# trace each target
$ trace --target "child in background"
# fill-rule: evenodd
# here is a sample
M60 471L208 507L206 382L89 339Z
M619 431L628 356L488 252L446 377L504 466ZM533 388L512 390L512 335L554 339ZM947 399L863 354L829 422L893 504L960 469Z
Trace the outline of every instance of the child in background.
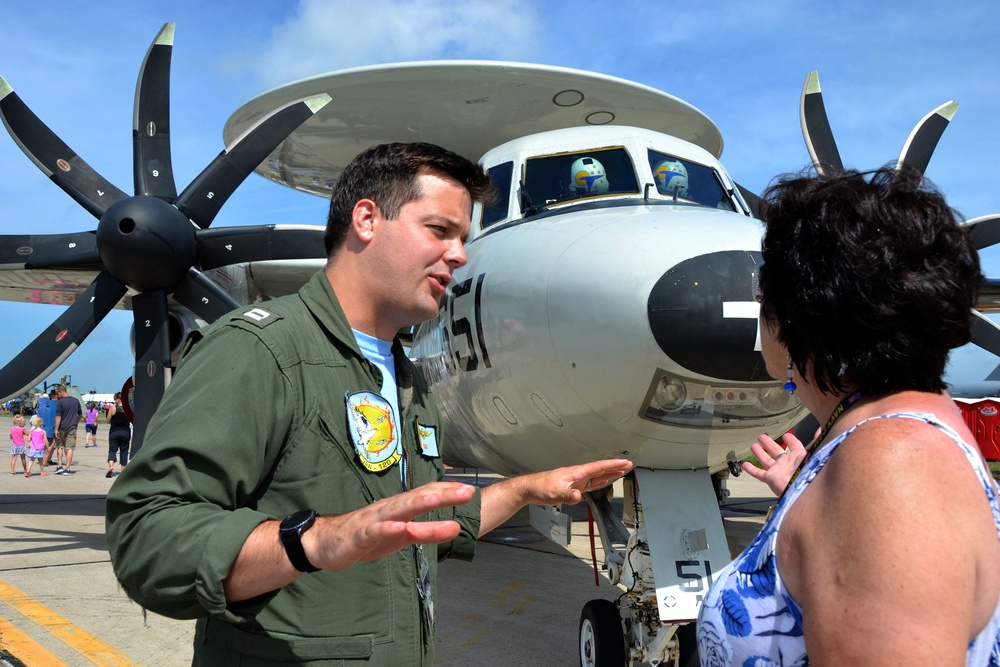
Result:
M85 444L85 448L92 446L97 447L96 437L97 431L97 421L98 411L95 403L89 403L87 407L85 422L86 439Z
M48 476L48 473L44 472L47 439L43 426L43 421L40 416L36 415L31 418L32 429L29 434L30 447L28 454L28 464L26 472L26 476L30 476L30 474L33 462L37 459L39 464L40 476Z
M15 461L19 455L26 478L29 475L27 470L26 457L25 438L26 432L24 418L20 415L14 417L14 425L10 428L11 448L11 458L10 474L15 475Z

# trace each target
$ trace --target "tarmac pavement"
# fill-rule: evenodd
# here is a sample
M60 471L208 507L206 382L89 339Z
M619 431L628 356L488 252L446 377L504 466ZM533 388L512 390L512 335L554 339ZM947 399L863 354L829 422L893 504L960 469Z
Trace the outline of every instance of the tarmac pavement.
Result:
M193 623L145 613L119 589L110 564L104 530L104 500L114 478L107 480L107 425L98 426L98 447L84 448L82 426L71 476L38 475L37 466L26 479L17 460L17 474L3 479L0 467L0 666L51 666L180 667L191 664ZM573 667L578 664L577 633L580 610L590 598L614 599L620 592L602 574L596 587L584 504L563 509L574 518L571 545L566 549L543 538L528 525L526 509L481 541L473 563L446 561L440 564L437 607L436 664L444 666L508 663ZM731 550L742 549L760 527L765 510L774 500L764 486L745 476L730 482L732 495L724 513ZM495 476L456 469L454 478L487 485ZM0 417L0 426L9 430L11 417ZM596 542L598 563L602 560L599 538Z

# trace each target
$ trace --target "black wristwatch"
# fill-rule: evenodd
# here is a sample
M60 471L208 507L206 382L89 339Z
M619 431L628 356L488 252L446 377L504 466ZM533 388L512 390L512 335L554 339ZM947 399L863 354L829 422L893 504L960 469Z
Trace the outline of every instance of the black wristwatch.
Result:
M280 540L291 563L298 571L308 573L315 572L320 569L311 564L305 554L301 541L301 535L314 525L317 514L313 509L294 512L281 521L279 531Z

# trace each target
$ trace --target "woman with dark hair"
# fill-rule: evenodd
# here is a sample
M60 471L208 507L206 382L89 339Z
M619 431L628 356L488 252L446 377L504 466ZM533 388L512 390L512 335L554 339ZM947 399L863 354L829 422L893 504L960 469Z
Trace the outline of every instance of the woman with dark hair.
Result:
M1000 512L996 487L958 408L944 390L943 374L950 349L970 341L971 310L981 278L977 252L944 199L912 172L883 169L867 174L850 171L827 177L793 177L782 180L765 193L761 216L766 225L759 278L762 352L770 375L783 380L822 425L808 449L796 442L786 455L766 436L754 447L762 466L749 471L783 496L758 537L716 580L699 617L699 651L703 665L988 665L1000 661Z
M117 391L114 395L114 405L108 408L107 419L109 426L109 446L107 478L112 478L115 461L120 461L120 470L124 469L128 463L131 435L131 422L123 407L121 393Z

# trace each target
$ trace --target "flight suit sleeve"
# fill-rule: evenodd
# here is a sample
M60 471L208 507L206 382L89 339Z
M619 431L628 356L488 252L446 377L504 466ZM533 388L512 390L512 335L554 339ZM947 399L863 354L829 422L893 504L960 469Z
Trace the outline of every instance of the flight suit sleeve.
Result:
M475 554L480 526L480 516L481 490L477 489L473 497L467 504L452 508L452 516L448 517L458 522L461 527L461 531L455 539L449 542L439 545L438 552L438 560L453 559L471 561Z
M222 583L251 531L270 517L252 509L254 497L276 462L295 408L289 383L265 344L252 332L231 325L206 337L184 358L149 427L142 448L116 480L107 497L106 527L111 557L117 578L128 595L146 609L174 618L195 618L209 614L230 620L238 620L226 607Z

